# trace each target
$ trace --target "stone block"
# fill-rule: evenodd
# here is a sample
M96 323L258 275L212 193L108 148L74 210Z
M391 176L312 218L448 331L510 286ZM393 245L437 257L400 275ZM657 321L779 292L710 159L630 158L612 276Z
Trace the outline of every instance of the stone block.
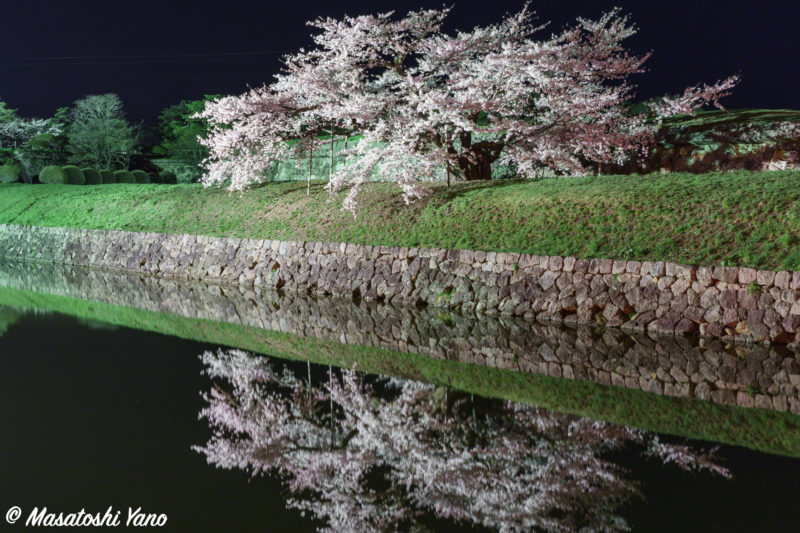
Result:
M768 287L772 286L774 280L776 275L774 271L766 270L757 270L757 276L756 283L764 287Z
M641 268L641 263L638 261L627 261L626 264L626 272L629 273L636 274L640 274Z
M712 272L713 274L713 267L701 267L696 268L695 276L699 287L708 287L713 281ZM695 289L699 294L699 290Z
M649 273L651 276L658 277L664 276L666 272L665 263L661 261L656 262L652 262L650 266Z
M720 293L719 290L714 287L708 287L700 296L700 307L708 309L719 303L719 297Z
M743 267L739 268L738 277L738 281L740 284L747 285L756 281L757 275L757 270L750 268Z
M576 259L574 266L574 272L585 273L589 272L590 261L584 259Z
M542 274L539 278L538 282L543 290L547 290L555 284L558 275L554 272L549 270Z
M719 302L723 309L736 309L739 305L739 296L738 291L728 289L723 291L719 296Z
M775 286L782 289L786 289L790 288L792 274L786 271L781 271L776 273L775 277L773 282Z
M727 283L731 283L735 282L738 278L739 273L739 269L734 267L714 267L711 275L712 279L720 281Z
M678 296L685 293L690 288L691 284L688 278L684 277L679 277L671 286L671 291L673 295Z

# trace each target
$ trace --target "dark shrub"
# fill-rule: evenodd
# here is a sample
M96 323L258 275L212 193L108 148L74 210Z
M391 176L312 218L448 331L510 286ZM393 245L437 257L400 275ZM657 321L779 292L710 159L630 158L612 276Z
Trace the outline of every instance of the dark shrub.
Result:
M118 170L113 172L117 183L136 183L135 176L131 172L124 170Z
M62 167L67 176L67 183L75 185L82 185L86 183L85 177L81 169L76 166L72 165L67 165Z
M20 174L20 169L18 165L14 164L7 164L0 166L0 183L4 183L15 182L19 180Z
M103 183L103 179L99 172L93 168L84 168L82 170L85 177L85 183L88 185L94 185Z
M27 144L31 147L50 148L58 141L54 135L48 133L45 133L34 136Z
M67 183L67 174L61 167L54 165L43 167L39 174L39 180L41 183L56 184L63 184Z
M111 184L116 183L116 179L114 173L114 171L110 170L101 170L100 174L102 178L102 184Z
M136 183L143 184L150 183L150 179L149 175L145 172L141 170L135 170L131 172L134 175Z
M150 182L153 183L163 183L163 181L161 177L158 173L152 172L150 174L149 172Z

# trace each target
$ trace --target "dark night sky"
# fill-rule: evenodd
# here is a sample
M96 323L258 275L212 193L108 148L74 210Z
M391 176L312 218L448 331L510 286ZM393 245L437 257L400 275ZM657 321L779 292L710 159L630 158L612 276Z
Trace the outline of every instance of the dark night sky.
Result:
M196 99L207 93L236 94L267 81L279 68L279 56L309 43L306 20L320 16L337 16L391 10L402 12L421 7L442 7L442 1L351 1L215 2L125 1L5 0L0 7L4 22L0 40L0 97L24 116L45 116L87 94L118 92L132 119L152 119L165 107L184 99ZM636 52L655 51L647 66L651 71L636 78L642 98L677 92L690 84L701 81L712 82L727 75L741 72L744 81L724 103L729 107L800 108L800 2L766 0L738 4L734 1L701 0L643 1L585 0L563 1L544 0L533 4L540 18L554 22L545 32L571 22L578 16L595 17L617 4L630 14L641 30L628 44ZM519 10L522 1L485 0L469 2L456 0L448 29L463 28L499 21L505 12Z

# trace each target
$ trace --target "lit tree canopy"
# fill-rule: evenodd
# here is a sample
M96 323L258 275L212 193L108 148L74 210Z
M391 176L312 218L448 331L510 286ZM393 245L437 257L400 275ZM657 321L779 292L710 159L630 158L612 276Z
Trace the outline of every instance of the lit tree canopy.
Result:
M20 118L15 110L7 108L7 104L0 99L0 147L19 147L23 146L37 136L45 134L56 136L61 134L63 130L63 124L57 119Z
M102 95L90 95L75 102L70 112L70 126L67 133L72 162L102 169L109 169L122 166L127 168L128 163L139 136L138 127L131 126L125 118L121 99L115 94L110 93Z
M62 125L51 119L25 118L14 118L0 124L0 146L24 146L39 135L59 136L63 130Z
M635 93L628 77L641 71L648 56L631 55L621 44L637 30L615 9L596 20L578 19L575 25L540 41L534 38L545 25L535 25L533 13L526 7L498 24L449 35L440 30L449 9L413 11L401 19L389 13L313 21L315 46L284 58L285 69L272 84L208 104L201 116L211 123L205 184L227 183L234 190L264 180L265 170L278 161L312 148L318 133L326 131L358 132L364 137L353 151L359 156L332 176L331 191L350 188L345 207L353 210L359 186L372 177L395 181L401 186L407 201L425 192L422 182L448 174L463 180L491 179L493 162L511 165L520 176L533 177L548 169L571 174L584 174L591 163L619 162L651 145L653 126L624 106ZM733 76L713 86L690 87L679 97L665 98L656 115L687 113L707 103L717 104L738 81Z

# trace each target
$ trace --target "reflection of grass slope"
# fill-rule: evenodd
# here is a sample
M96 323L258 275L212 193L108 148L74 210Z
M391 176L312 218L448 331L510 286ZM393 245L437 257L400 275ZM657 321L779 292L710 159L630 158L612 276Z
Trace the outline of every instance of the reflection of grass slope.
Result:
M438 184L432 196L406 206L396 185L380 183L365 185L358 218L340 210L341 196L332 200L319 181L312 182L312 194L306 197L306 184L297 182L273 183L241 193L192 185L97 185L89 188L51 185L0 184L0 223L195 234L289 240L345 241L369 244L459 248L596 257L677 261L692 264L722 264L763 268L800 270L800 172L738 172L711 174L679 174L545 179L534 181L507 180L459 184L448 189Z
M100 320L123 326L166 334L188 339L240 348L292 360L306 360L364 371L431 382L489 397L502 398L654 431L744 446L767 452L800 457L800 417L787 413L719 405L694 399L675 398L576 380L568 380L435 359L423 356L367 347L342 345L338 343L249 327L158 313L0 287L0 304L45 309L69 314L85 319Z
M5 334L9 327L15 323L21 315L21 312L19 310L4 306L0 302L0 338Z

